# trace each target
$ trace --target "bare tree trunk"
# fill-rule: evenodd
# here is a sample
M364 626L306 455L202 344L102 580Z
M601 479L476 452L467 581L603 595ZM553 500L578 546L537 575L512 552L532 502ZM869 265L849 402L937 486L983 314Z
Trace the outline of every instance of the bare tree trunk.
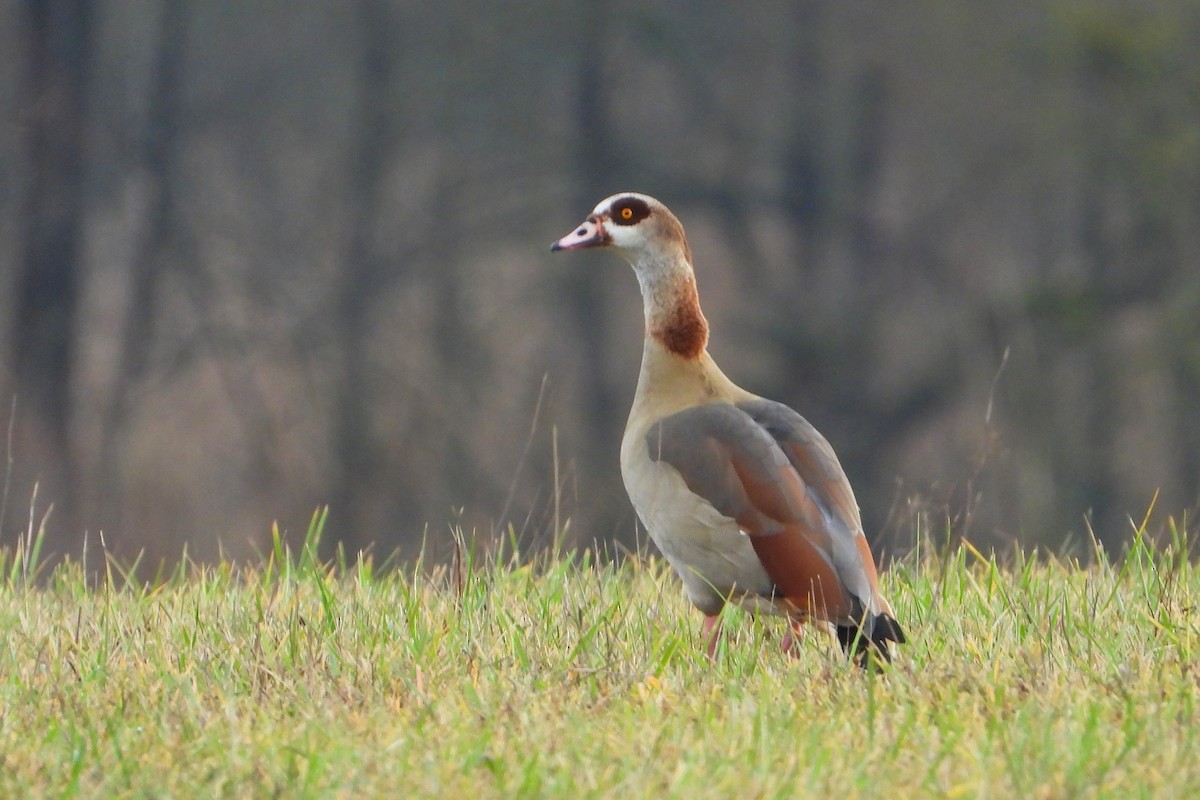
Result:
M129 421L131 392L146 373L154 333L160 286L171 251L176 245L176 196L174 174L180 123L178 106L183 79L182 69L187 35L187 9L183 3L169 2L161 7L157 48L145 131L141 137L139 167L145 172L148 192L146 231L137 244L131 263L130 294L126 302L120 350L96 464L92 466L89 497L83 508L120 530L123 443Z
M84 211L84 156L86 88L91 41L91 4L83 0L30 0L26 5L29 32L25 140L30 166L25 212L26 247L17 280L12 342L14 377L18 397L16 457L42 486L38 497L55 504L54 524L50 529L50 544L58 553L73 546L77 539L74 502L75 470L70 429L72 378L81 266L80 257Z
M583 384L579 394L589 401L587 417L592 423L579 440L577 483L590 488L587 496L604 499L623 495L616 487L617 463L617 452L628 398L620 398L609 378L608 353L610 321L603 302L605 286L609 280L606 270L574 269L569 272L567 295L581 348L580 360L590 366L578 375ZM577 75L577 139L575 163L577 191L571 205L582 215L606 194L625 187L611 185L612 178L618 171L609 119L606 84L602 73L603 48L594 26L587 24ZM606 507L580 509L583 518L593 521L599 530L575 532L587 539L597 535L606 536L615 529L620 512Z
M382 272L375 240L379 226L381 181L390 120L386 98L390 87L390 48L394 46L386 16L387 5L376 0L361 0L357 7L360 41L358 127L351 167L350 187L352 202L350 239L340 282L334 327L341 372L335 401L333 446L337 467L330 498L332 529L351 555L367 547L379 536L368 528L371 517L365 501L376 491L374 485L381 461L371 430L371 368L365 343L369 333L369 308L376 291L371 282Z

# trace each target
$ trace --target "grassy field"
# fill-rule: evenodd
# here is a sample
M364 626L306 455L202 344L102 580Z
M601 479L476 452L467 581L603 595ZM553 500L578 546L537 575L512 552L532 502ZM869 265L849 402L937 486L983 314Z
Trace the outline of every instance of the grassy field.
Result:
M584 555L527 563L495 556L461 569L374 573L369 565L337 568L279 546L257 566L189 566L147 588L118 580L89 589L79 567L62 566L34 581L36 553L18 548L0 562L0 797L659 797L1200 797L1200 749L1195 731L1200 647L1200 572L1186 561L1180 536L1174 547L1155 548L1138 538L1119 561L1097 556L1089 566L1014 556L1002 566L969 547L915 555L887 570L883 583L911 640L885 675L850 668L826 636L808 635L798 659L779 652L783 622L728 613L728 637L714 662L704 656L699 614L688 607L677 581L658 559L628 559L618 568Z

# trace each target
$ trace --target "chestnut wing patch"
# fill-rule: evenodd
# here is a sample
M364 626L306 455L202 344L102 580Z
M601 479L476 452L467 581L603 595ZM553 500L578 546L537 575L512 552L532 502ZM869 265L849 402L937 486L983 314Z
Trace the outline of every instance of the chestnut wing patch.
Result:
M860 513L849 482L830 444L803 416L784 404L764 399L738 403L737 408L745 412L773 438L807 487L830 512L852 531L861 530Z
M652 426L645 439L651 460L668 464L679 472L689 490L709 502L718 512L735 520L748 537L779 594L801 610L832 621L862 615L862 604L847 588L834 556L835 545L827 525L829 513L813 495L773 436L747 412L729 403L710 403L674 413Z
M874 560L862 528L860 512L849 481L831 445L803 416L784 404L762 398L738 404L778 445L816 502L828 511L833 529L831 555L852 594L862 598L878 593L878 579Z

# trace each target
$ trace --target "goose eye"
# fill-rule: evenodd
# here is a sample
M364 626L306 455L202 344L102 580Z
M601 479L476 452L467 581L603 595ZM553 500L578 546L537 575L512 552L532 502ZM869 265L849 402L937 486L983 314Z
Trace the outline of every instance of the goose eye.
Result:
M623 197L613 205L610 216L612 221L617 225L628 226L636 225L651 215L651 211L647 203L636 197Z

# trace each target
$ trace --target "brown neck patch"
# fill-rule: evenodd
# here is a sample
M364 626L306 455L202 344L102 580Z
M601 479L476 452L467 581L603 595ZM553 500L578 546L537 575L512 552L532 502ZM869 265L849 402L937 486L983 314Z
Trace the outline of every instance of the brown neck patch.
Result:
M649 333L656 339L670 352L689 359L699 356L705 349L708 337L708 326L700 308L694 278L689 277L655 321Z

